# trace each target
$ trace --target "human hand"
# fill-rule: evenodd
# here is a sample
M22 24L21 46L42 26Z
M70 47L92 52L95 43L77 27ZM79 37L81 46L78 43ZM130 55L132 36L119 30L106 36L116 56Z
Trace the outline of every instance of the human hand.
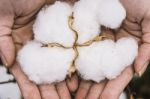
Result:
M82 80L80 83L80 85L76 95L76 98L74 99L118 99L120 95L124 89L124 88L129 82L132 78L133 72L133 70L131 66L130 66L124 70L121 75L117 77L118 78L108 81L110 80L105 80L99 83L94 83L96 82ZM107 30L103 30L102 33L102 35L110 39L111 39L115 40L115 36L114 35L111 31Z
M121 0L121 1L125 8L127 12L127 17L125 21L123 23L121 27L117 32L116 30L116 39L118 39L122 37L130 36L134 38L138 41L139 46L139 50L137 58L135 60L134 65L135 71L139 76L143 76L142 75L146 69L149 63L150 57L150 6L149 8L150 1L138 1L132 2L129 0Z
M11 0L1 0L0 3L0 49L1 53L0 55L4 65L9 68L10 71L14 76L17 81L22 93L23 97L26 99L57 99L61 98L61 99L65 98L66 99L70 99L70 95L69 90L72 91L74 91L77 87L77 77L75 74L70 80L64 81L55 85L45 85L35 86L37 85L33 83L28 80L28 79L21 70L20 66L19 65L16 61L16 54L23 45L28 41L32 39L32 26L36 15L39 10L46 4L51 4L55 1L53 0L32 0L28 1L24 0L17 1Z
M127 37L129 36L134 38L138 41L139 45L139 50L138 55L133 64L134 65L125 69L120 76L113 80L107 81L106 80L98 84L88 81L81 81L81 83L76 96L76 99L118 99L120 95L126 86L130 81L132 78L134 73L132 69L132 67L134 67L136 73L140 76L142 76L142 75L146 69L149 63L150 55L150 9L149 4L150 6L150 1L146 0L147 1L141 1L121 0L121 1L125 8L127 12L127 17L120 28L116 32L115 30L116 34L115 38L116 40L122 37Z

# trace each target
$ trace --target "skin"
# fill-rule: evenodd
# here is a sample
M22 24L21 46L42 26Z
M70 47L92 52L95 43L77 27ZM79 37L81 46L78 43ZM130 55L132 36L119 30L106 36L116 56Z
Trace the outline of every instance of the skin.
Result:
M126 18L121 26L118 30L114 31L115 37L116 40L122 37L131 37L135 38L138 42L139 46L139 51L134 63L123 71L122 74L115 79L111 80L110 81L106 80L100 83L94 83L90 81L86 81L82 80L80 83L80 84L79 88L77 92L76 99L118 99L121 93L132 78L134 73L133 68L134 66L134 69L137 75L142 76L142 75L146 69L149 63L150 57L150 5L150 0L120 0L127 12L127 18Z
M57 99L62 98L69 99L70 97L69 90L74 92L77 87L77 76L72 77L70 80L64 81L55 85L42 85L38 86L28 80L28 79L23 73L20 68L18 63L14 60L17 52L28 40L32 39L32 25L34 21L36 13L46 4L52 4L54 0L47 0L47 2L44 0L32 0L28 1L24 0L16 0L16 2L13 0L1 0L0 3L0 55L3 62L9 69L15 77L18 83L21 90L22 94L25 99ZM76 95L76 99L117 99L120 95L120 94L124 89L131 79L134 73L132 68L134 65L136 73L140 76L142 75L146 68L150 58L150 9L149 4L150 6L150 0L121 0L121 2L124 6L127 11L127 18L119 29L115 32L115 37L110 33L106 34L112 38L117 40L122 37L131 36L135 38L139 43L139 52L137 57L133 65L125 69L120 76L115 79L111 80L110 81L106 80L100 83L94 83L90 81L86 81L82 80L79 87ZM69 1L71 0L66 0Z
M38 12L44 5L48 4L48 5L52 4L55 0L29 0L0 0L0 56L4 64L14 76L18 83L24 99L71 99L70 92L74 92L77 89L78 85L78 80L76 75L73 75L73 77L59 83L55 85L54 84L48 85L37 85L32 82L31 83L21 70L19 65L16 61L16 54L19 50L25 43L33 38L32 27L35 17Z

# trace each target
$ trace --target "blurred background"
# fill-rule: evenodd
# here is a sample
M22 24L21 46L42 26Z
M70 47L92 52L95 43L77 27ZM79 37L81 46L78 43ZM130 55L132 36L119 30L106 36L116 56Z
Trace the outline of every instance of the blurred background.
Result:
M132 80L128 86L126 87L125 92L122 93L120 97L120 99L150 99L150 64L149 67L148 67L146 72L144 73L142 77L140 77L134 76ZM9 72L2 64L0 61L0 99L23 99L20 92L19 88L14 78Z
M125 88L128 90L129 95L132 95L133 95L134 98L133 99L150 99L150 65L149 65L146 71L142 76L143 77L139 77L135 76L134 77L130 83L128 87L129 88ZM131 97L131 99L132 99L132 96Z
M0 99L22 99L21 96L21 94L18 86L14 78L4 66L0 65Z

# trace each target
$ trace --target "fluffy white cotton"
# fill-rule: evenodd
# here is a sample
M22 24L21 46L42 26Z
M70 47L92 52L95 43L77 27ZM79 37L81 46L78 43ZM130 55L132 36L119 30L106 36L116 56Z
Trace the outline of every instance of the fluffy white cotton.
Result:
M84 47L78 47L79 56L78 57L75 64L76 64L76 67L79 73L81 74L82 78L83 78L87 80L93 80L97 82L98 82L104 79L104 77L105 79L104 74L102 70L103 67L101 65L102 61L100 60L102 60L102 56L101 56L104 52L105 48L107 50L111 50L109 49L113 47L111 47L113 43L112 41L104 41L100 42L97 42L92 44L92 45Z
M126 16L126 12L124 8L119 1L120 0L81 0L77 2L76 2L73 8L74 14L74 22L73 26L74 28L78 33L78 39L77 43L80 44L82 44L92 39L101 33L100 28L102 25L109 28L118 28L121 24L123 20L124 20Z
M73 46L75 39L75 35L71 29L69 28L68 21L68 17L72 15L72 9L70 5L66 3L57 1L56 0L55 4L46 7L41 10L38 15L33 27L34 35L34 37L35 39L44 43L58 43L63 45L64 46L69 47Z
M106 78L108 79L112 79L117 77L128 65L132 64L132 63L136 56L137 55L138 47L137 43L134 39L130 38L122 38L115 43L115 42L111 40L107 40L96 42L89 46L83 47L78 47L79 55L79 56L76 61L76 64L75 62L78 71L83 78L87 80L92 80L98 82Z
M59 82L64 80L72 63L74 59L76 54L73 48L75 43L77 43L81 45L90 40L101 34L101 27L102 25L109 28L117 28L120 26L126 15L125 10L119 1L120 0L79 0L72 6L64 2L56 1L53 5L47 6L40 11L35 22L33 27L34 37L34 41L29 42L19 51L17 59L21 66L24 72L29 78L31 80L39 84L47 83L50 84L54 82ZM74 61L78 71L84 79L99 82L105 78L112 79L119 75L123 69L132 63L137 54L137 49L138 49L136 41L130 38L123 38L115 42L111 40L107 40L96 42L88 46L80 47L76 46L78 50L79 57ZM56 43L62 45L66 47L73 47L68 49L61 47L44 47L41 43L45 44L52 43ZM74 17L72 28L78 33L78 38L77 42L75 42L76 36L73 30L69 26L69 18L73 13L73 19Z
M78 39L77 43L80 44L82 44L92 39L96 36L99 35L100 31L100 26L97 19L96 18L96 12L97 6L95 5L97 5L95 1L91 0L81 0L77 2L76 2L73 8L74 14L73 13L74 17L74 22L73 26L74 28L78 33Z
M118 40L116 44L117 49L118 47L117 51L121 59L122 59L122 63L126 65L127 66L131 64L135 58L138 53L137 49L138 49L137 41L136 43L135 40L132 38L123 38L119 40Z
M102 42L96 42L89 46L83 47L78 47L79 55L78 60L77 58L76 63L77 69L83 78L87 80L93 80L97 82L98 82L106 78L111 79L112 79L119 75L124 68L133 62L134 59L137 54L137 43L133 40L129 38L125 38L127 39L121 39L117 42L116 43L110 40L100 41ZM74 28L78 33L78 39L77 44L82 44L94 38L95 37L101 33L100 28L102 25L109 28L117 28L119 27L126 16L126 12L125 10L119 1L119 0L81 0L77 2L73 8L74 14L74 22L73 26ZM127 55L126 51L128 50L130 55ZM123 59L125 60L120 60Z
M100 24L106 27L114 29L119 27L124 19L125 19L126 15L126 12L124 8L121 4L119 0L98 0L100 1L99 3L99 7L97 11L98 11L98 19Z
M41 84L45 83L49 84L55 82L59 82L65 79L65 78L68 73L69 67L70 67L75 56L75 53L73 49L66 49L58 47L50 47L52 48L45 47L41 47L43 46L39 43L34 41L27 43L21 50L18 54L18 56L17 58L24 72L29 78L31 80L37 83L37 84Z

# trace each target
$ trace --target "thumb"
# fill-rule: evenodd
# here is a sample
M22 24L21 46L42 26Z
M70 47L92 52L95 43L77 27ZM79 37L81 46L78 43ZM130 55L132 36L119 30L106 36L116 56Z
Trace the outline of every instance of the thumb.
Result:
M13 7L14 9L12 2L11 2L8 0L1 0L0 3L0 56L2 61L4 65L8 66L12 65L14 60L15 54L15 49L12 38L10 35L11 35L12 29L11 29L14 23L14 11Z
M7 28L3 27L0 27L0 56L2 61L4 65L8 67L12 65L15 58L15 47L11 36L9 36L11 32L11 29L9 29L6 27Z
M135 61L135 71L140 75L138 76L142 76L142 75L146 69L149 63L150 55L150 14L148 10L147 13L145 13L143 17L143 21L141 22L142 32L143 33L142 40L143 44L140 46L138 56L136 60Z
M149 63L150 55L150 44L146 43L145 43L140 46L138 55L136 59L135 60L135 65L134 63L136 73L140 76L142 76L142 75L145 71Z
M79 80L77 74L74 74L71 78L67 78L66 80L67 86L70 92L75 92L77 89L79 84Z

